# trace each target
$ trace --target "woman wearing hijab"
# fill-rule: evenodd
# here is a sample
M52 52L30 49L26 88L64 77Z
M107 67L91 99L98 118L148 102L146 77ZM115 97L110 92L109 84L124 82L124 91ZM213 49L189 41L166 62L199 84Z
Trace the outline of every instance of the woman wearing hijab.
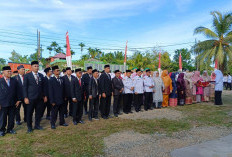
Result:
M222 96L221 98L223 87L223 75L221 71L219 70L215 70L214 72L216 76L215 81L215 105L220 105L224 104L222 102Z
M201 84L202 78L200 76L200 71L195 71L193 77L192 76L193 86L193 101L194 103L198 102L197 103L201 102L201 98L203 94L203 90L202 83Z
M215 95L215 82L216 76L214 72L211 73L211 78L210 91L210 101L214 101Z
M169 106L173 106L173 107L177 106L177 87L175 79L176 75L175 73L170 73L169 76L171 77L172 83L172 87L173 89L170 95L169 96Z
M153 104L154 108L156 108L160 109L162 105L163 100L163 96L162 92L164 88L164 84L162 79L159 76L159 72L155 71L153 75L154 86L153 91Z
M177 83L178 100L178 105L180 106L184 106L185 102L185 90L186 90L184 78L184 73L180 73L178 76Z
M169 95L172 91L173 89L172 85L172 81L169 75L168 76L168 71L166 70L165 69L162 73L161 77L164 83L164 86L163 99L162 107L168 107L169 99Z
M185 76L185 97L186 95L185 100L185 104L192 104L192 100L193 94L192 95L193 90L192 79L193 73L186 73Z
M209 102L210 94L210 82L211 78L209 76L207 71L204 71L203 74L202 78L205 84L203 90L204 101L207 102Z

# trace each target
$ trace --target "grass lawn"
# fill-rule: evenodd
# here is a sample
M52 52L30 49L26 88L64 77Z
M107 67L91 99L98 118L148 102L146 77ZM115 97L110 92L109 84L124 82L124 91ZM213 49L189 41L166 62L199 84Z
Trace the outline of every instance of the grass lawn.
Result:
M86 124L74 126L70 118L66 119L70 126L66 127L62 127L58 126L56 130L51 130L48 120L42 120L42 126L46 129L42 131L35 131L31 134L26 133L27 129L25 123L21 126L16 126L17 135L7 135L4 137L0 138L0 156L24 156L28 157L33 156L88 156L103 155L103 149L104 147L103 138L110 135L110 134L125 130L134 130L134 131L146 134L151 134L156 132L165 133L171 136L173 132L190 129L195 126L219 126L232 127L232 93L226 92L223 95L224 106L215 106L211 104L205 104L207 103L188 105L189 106L170 108L173 110L177 110L183 112L184 118L177 120L160 119L146 120L130 120L118 118L114 118L107 120L102 119L98 121L88 122L86 119Z

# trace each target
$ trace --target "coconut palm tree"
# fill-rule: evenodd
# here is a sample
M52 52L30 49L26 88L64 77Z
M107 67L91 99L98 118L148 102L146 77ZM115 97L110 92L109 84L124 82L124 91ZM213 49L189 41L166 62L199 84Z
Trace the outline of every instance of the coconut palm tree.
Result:
M79 42L79 45L81 49L81 55L83 51L83 49L85 46L85 44L81 42L80 44Z
M222 13L217 11L210 12L213 17L213 29L207 28L202 26L198 27L194 30L194 34L203 34L206 38L207 36L208 40L202 41L195 44L193 48L194 52L198 55L196 59L200 61L200 65L203 65L204 62L212 63L213 60L213 62L218 61L219 69L223 71L226 70L226 66L229 59L231 60L232 58L232 45L231 47L232 39L232 28L231 30L232 24L232 13L228 13L223 15Z

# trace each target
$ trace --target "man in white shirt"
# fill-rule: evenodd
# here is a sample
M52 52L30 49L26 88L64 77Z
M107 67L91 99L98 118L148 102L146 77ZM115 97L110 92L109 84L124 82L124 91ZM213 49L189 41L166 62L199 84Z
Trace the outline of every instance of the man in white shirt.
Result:
M144 84L143 79L141 75L142 75L142 72L139 68L138 70L137 68L136 73L138 75L133 78L134 94L134 103L135 111L137 112L141 111L141 107L143 103L144 86Z
M154 109L150 106L152 106L153 95L152 97L153 92L154 82L152 78L151 77L151 73L150 69L147 69L146 71L146 75L144 77L144 86L145 94L144 92L145 98L144 108L147 112L148 109Z
M225 74L224 73L223 80L223 84L226 89L227 87L228 76Z

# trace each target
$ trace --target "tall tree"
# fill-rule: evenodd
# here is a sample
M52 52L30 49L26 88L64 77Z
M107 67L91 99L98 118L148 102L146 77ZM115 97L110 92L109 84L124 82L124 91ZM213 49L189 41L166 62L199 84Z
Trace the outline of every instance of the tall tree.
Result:
M226 70L228 59L232 60L232 45L231 47L232 39L232 32L231 28L232 24L232 13L221 14L223 13L216 11L210 13L213 17L213 29L207 28L202 26L198 27L194 30L194 34L202 34L209 39L198 43L194 45L193 49L196 54L198 55L196 59L199 59L201 65L205 62L210 62L214 61L214 63L217 59L219 67L222 71Z
M15 51L14 49L11 53L11 57L9 57L9 60L13 62L22 63L29 63L28 59L28 55L25 55L23 56Z
M47 47L47 48L49 51L50 56L53 51L54 53L54 55L58 53L64 53L63 49L62 49L56 41L53 41L50 46Z
M81 55L83 51L83 49L85 46L85 44L81 42L80 44L79 42L79 45L81 49Z

